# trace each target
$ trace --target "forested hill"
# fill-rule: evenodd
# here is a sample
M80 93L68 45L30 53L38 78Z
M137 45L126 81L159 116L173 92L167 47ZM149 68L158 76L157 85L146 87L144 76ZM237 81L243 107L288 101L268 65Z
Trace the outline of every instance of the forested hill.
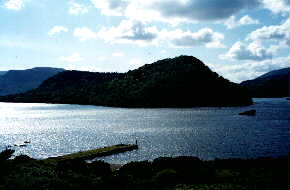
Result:
M290 95L290 88L289 90L290 84L290 68L286 68L282 69L271 71L255 79L242 82L241 85L248 89L249 92L252 97L262 97L266 98L275 97L285 97Z
M199 60L191 56L180 56L175 58L161 60L154 63L145 65L136 70L130 71L124 74L112 73L95 73L75 71L69 71L63 72L47 80L38 88L27 93L15 96L0 97L0 101L25 102L71 103L123 107L184 107L207 106L235 106L250 105L252 100L245 90L239 85L231 82L213 72Z
M12 95L0 97L0 101L17 102L28 102L51 103L78 104L95 104L97 96L103 92L100 91L102 86L106 82L114 80L120 78L124 76L124 74L116 73L97 73L81 71L64 71L48 79L41 84L38 88L22 94Z

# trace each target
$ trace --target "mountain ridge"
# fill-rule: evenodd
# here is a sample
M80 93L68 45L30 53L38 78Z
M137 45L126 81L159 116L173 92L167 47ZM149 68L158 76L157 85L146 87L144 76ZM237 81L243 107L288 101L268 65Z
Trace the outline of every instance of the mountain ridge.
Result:
M65 70L60 68L42 67L37 67L33 68L24 70L10 70L6 72L2 75L0 77L0 95L5 95L21 93L31 90L38 87L43 81L60 72L64 71Z
M264 74L256 78L251 80L247 80L240 83L243 86L248 90L252 97L263 98L269 98L274 97L272 98L279 97L285 97L290 95L289 87L290 83L290 68L284 68L282 69L274 70Z
M178 57L165 59L157 61L151 64L147 64L139 68L123 74L117 73L95 73L75 71L65 71L46 80L36 89L20 95L4 97L0 98L1 101L24 102L64 103L75 104L85 104L106 106L119 107L185 107L208 106L239 106L252 104L252 100L247 94L246 90L237 84L225 79L209 69L205 64L195 57L189 56L180 56ZM70 76L75 82L71 83Z

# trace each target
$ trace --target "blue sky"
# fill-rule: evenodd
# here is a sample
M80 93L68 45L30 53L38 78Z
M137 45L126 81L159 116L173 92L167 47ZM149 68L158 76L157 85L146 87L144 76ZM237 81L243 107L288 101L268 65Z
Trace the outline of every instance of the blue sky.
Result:
M237 82L255 77L271 70L290 66L290 56L289 52L290 40L290 21L289 17L290 9L290 0L284 0L12 0L0 0L0 70L21 69L44 66L57 67L68 69L84 70L104 72L124 72L161 59L181 55L191 55L200 59L212 69L228 79Z

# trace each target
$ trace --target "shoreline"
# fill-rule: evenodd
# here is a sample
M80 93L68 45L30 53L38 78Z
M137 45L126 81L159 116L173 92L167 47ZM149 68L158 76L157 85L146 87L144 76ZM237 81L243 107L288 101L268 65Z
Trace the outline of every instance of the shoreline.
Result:
M4 169L0 174L0 187L5 190L24 189L41 189L54 190L69 189L82 190L86 189L91 190L99 189L104 190L113 190L117 189L130 190L154 190L158 189L171 190L199 190L204 189L221 190L254 190L258 189L269 190L285 190L288 184L287 173L288 157L247 159L217 159L210 161L203 161L196 157L187 156L171 157L161 157L157 158L152 161L146 161L130 162L124 165L118 164L111 164L98 160L91 163L87 163L83 160L77 159L57 160L54 164L46 162L42 160L36 160L23 155L11 160L6 160L0 155L0 166Z

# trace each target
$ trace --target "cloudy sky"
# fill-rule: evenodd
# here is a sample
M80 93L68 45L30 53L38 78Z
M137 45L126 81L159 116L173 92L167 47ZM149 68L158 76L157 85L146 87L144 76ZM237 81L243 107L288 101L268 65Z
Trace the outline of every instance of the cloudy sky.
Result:
M0 0L0 70L21 69L43 66L58 67L72 69L106 72L111 71L123 72L160 59L182 55L192 55L200 59L212 69L230 80L237 82L255 77L271 70L290 66L290 31L290 0Z

